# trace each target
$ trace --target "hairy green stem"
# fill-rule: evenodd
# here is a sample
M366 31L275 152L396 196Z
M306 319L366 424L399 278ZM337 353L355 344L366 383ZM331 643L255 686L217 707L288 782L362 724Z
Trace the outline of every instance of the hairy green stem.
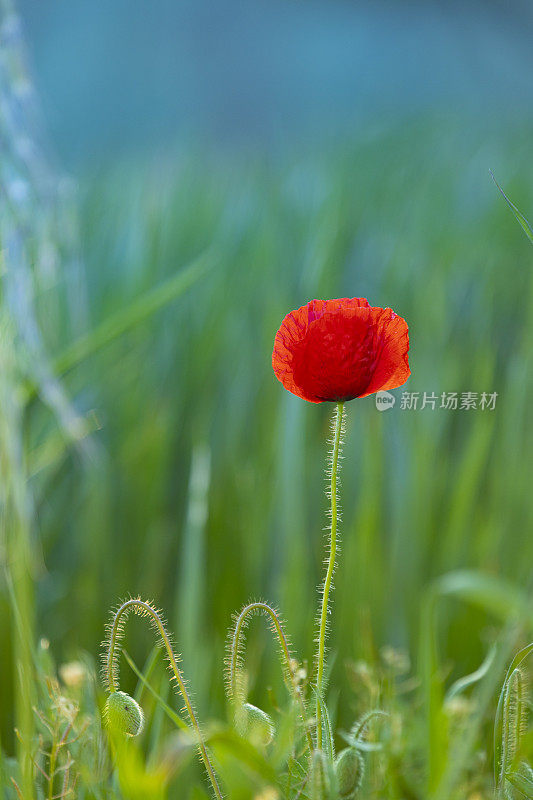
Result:
M289 646L278 613L265 602L252 602L244 607L236 619L230 643L230 651L227 664L228 672L228 693L231 699L238 702L239 687L238 682L238 677L241 648L241 637L249 616L258 613L264 613L270 617L272 629L278 639L282 660L282 667L286 681L294 698L298 705L310 752L314 749L313 742L309 728L305 707L295 671L293 667Z
M333 445L331 463L331 482L330 487L331 507L330 548L327 571L323 587L318 640L317 667L317 691L320 695L322 691L325 655L325 644L330 593L334 571L337 546L337 528L338 512L337 481L338 465L341 446L341 436L344 411L344 404L339 402L336 406L336 415L334 419ZM317 698L316 710L317 726L317 748L322 749L322 712L319 698Z
M210 780L215 796L219 800L224 800L208 753L204 743L202 733L180 669L165 625L159 612L149 603L137 598L124 602L115 613L110 627L104 667L107 686L110 692L115 692L119 689L117 647L122 635L123 618L132 610L141 616L148 616L153 627L159 635L166 651L169 664L185 706L190 722L196 733L198 750Z

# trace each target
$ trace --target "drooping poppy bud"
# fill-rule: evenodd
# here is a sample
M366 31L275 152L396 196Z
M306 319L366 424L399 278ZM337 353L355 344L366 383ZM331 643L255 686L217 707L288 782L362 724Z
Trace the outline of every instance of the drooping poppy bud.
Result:
M355 748L349 747L339 753L335 762L335 770L339 795L342 800L353 800L362 782L364 771L364 762L360 754Z
M263 710L249 703L244 703L239 709L236 715L236 724L238 732L244 737L257 745L266 746L272 742L275 732L275 727L271 717Z
M144 715L142 710L138 703L129 695L122 691L115 691L109 695L106 704L105 713L107 724L112 731L131 737L137 736L141 733L144 723Z

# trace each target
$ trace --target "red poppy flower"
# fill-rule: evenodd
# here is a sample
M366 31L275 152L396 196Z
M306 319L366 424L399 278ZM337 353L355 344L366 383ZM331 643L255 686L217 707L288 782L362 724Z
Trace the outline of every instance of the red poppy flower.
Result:
M410 374L408 360L409 340L407 322L388 308L371 307L365 298L313 300L286 316L276 334L272 359L274 372L286 389L305 400L316 403L327 401L343 402L379 391L392 389L404 384Z

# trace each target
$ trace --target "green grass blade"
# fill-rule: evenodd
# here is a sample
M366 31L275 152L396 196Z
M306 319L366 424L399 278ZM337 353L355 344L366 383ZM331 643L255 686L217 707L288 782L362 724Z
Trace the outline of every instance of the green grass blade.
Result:
M212 251L206 251L189 265L158 286L152 289L104 321L93 330L70 345L54 362L55 371L58 376L64 374L79 364L87 358L148 318L181 295L188 289L213 265L214 257Z
M496 646L492 645L487 655L478 669L468 675L457 680L450 688L446 695L445 702L448 702L460 694L464 691L484 678L492 666L494 662L496 654Z
M205 599L207 595L205 566L206 560L206 528L209 512L209 495L211 476L211 455L209 447L203 439L193 443L189 480L187 508L178 570L175 609L175 625L180 631L180 647L186 657L191 673L197 676L195 691L197 699L201 707L207 691L206 679L208 674L204 667L210 657L209 649L201 645L205 639L204 608Z
M516 206L512 203L496 180L492 170L489 171L495 184L507 203L513 214L519 223L531 243L533 244L533 229L525 217L521 213Z
M232 729L217 728L207 735L207 742L219 759L220 764L226 763L226 754L236 759L239 763L272 785L277 786L279 782L277 774L272 766L258 749L248 741L240 736Z
M179 729L186 731L190 730L187 724L181 719L177 713L172 710L146 679L127 652L124 649L122 652L126 661L130 667L161 707L167 715L176 725Z

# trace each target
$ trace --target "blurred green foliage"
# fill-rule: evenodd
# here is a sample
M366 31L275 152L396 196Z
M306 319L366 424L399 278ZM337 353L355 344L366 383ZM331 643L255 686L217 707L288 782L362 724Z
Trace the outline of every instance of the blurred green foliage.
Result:
M442 741L432 792L452 763L464 774L477 770L482 785L491 771L490 726L503 667L513 647L529 634L528 596L533 552L531 491L533 294L531 247L489 178L489 166L524 216L531 216L533 189L529 128L509 126L503 139L441 119L422 118L334 148L264 156L205 151L172 153L155 163L118 163L82 180L76 200L79 249L61 244L57 270L47 281L34 269L34 308L52 369L81 423L75 435L44 395L22 337L14 335L14 352L22 362L24 467L32 503L31 546L37 635L46 638L59 665L87 652L95 660L110 607L130 592L149 597L166 609L203 719L225 719L222 657L231 615L251 597L264 597L280 606L299 659L310 662L324 546L326 441L332 406L313 406L287 394L272 374L270 359L274 334L285 313L314 297L366 296L373 305L390 305L410 323L412 376L405 389L412 392L498 392L495 411L400 410L401 389L394 409L378 414L373 397L349 403L342 475L342 554L336 576L330 642L333 654L328 706L335 726L348 731L355 717L395 695L389 680L390 658L399 653L413 665L413 692L404 710L415 718L403 756L413 765L413 783L422 785L424 769L411 752ZM519 615L522 623L509 632L492 674L462 766L452 758L442 703L445 685L478 668L502 624ZM286 699L274 648L262 625L252 626L247 652L251 701L271 712ZM14 626L8 623L9 583L2 585L0 626L1 728L6 752L13 751ZM151 705L145 745L152 754L169 745L170 722ZM125 644L135 663L144 664L153 644L141 625L132 622ZM187 762L176 797L199 776L183 745L173 745ZM173 704L158 663L151 678L164 699ZM430 590L435 578L454 570L477 570L480 578L464 572ZM136 678L125 666L123 689L134 691ZM42 236L35 226L27 239L30 249ZM435 714L426 727L422 697ZM2 295L6 319L13 317L8 295ZM400 787L391 797L420 797ZM61 222L46 233L51 241L62 230ZM174 277L191 268L187 285Z

